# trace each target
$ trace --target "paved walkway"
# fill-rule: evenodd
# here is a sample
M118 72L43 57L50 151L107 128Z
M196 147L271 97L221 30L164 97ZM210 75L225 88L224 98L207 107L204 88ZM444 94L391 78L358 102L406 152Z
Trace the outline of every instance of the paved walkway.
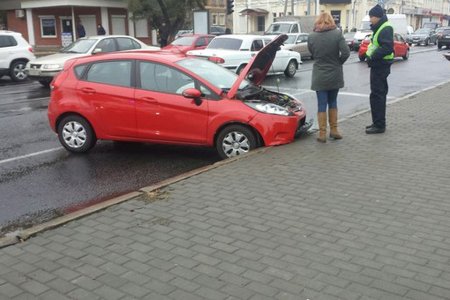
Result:
M178 299L182 300L199 299L414 299L421 300L450 299L450 98L450 83L388 106L388 129L384 135L365 135L364 126L370 123L368 112L341 123L344 140L318 144L311 135L287 146L271 148L123 203L40 234L22 243L0 249L0 299Z

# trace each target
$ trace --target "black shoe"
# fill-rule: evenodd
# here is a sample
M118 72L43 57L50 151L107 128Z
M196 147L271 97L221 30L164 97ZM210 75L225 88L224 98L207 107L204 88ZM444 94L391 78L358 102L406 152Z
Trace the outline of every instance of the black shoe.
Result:
M366 134L378 134L383 133L385 132L385 128L381 128L373 126L371 127L366 129Z
M368 129L374 126L374 124L373 124L366 126L365 129Z

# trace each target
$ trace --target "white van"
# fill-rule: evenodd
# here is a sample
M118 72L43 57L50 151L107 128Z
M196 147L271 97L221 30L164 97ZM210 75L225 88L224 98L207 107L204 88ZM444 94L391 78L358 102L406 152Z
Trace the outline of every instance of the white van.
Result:
M406 35L413 32L413 28L407 24L406 14L387 14L387 17L392 26L393 26L394 32L399 34L406 38ZM370 17L371 16L367 15L363 17L360 28L355 34L354 39L355 39L354 44L358 48L362 41L368 36L372 33L370 26Z

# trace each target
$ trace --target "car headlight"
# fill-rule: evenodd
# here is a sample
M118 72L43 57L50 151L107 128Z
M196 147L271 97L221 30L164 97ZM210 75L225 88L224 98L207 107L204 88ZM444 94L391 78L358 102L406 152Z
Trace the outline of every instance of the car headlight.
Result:
M62 69L63 66L59 64L44 64L43 67L43 69Z
M287 116L291 113L285 108L278 105L272 103L258 102L245 102L245 104L258 111L263 113L279 115Z

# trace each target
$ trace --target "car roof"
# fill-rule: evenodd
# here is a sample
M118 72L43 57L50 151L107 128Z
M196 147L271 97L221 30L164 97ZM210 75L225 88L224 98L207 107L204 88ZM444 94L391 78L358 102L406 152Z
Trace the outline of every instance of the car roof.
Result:
M21 36L23 35L19 32L12 31L6 30L0 30L0 34L13 35Z
M213 37L213 38L217 36L209 34L199 34L187 33L185 34L181 34L180 37Z
M96 61L118 60L125 59L140 59L144 60L148 59L157 60L161 62L172 63L182 59L186 58L186 56L178 53L174 53L169 51L159 50L132 50L128 51L121 51L92 55L83 56L75 59L77 63L76 64L90 63Z
M243 35L235 34L225 34L227 35L223 35L215 37L215 39L232 38L240 39L245 40L249 40L257 38L262 39L267 38L267 36L257 35L249 35L241 34Z

